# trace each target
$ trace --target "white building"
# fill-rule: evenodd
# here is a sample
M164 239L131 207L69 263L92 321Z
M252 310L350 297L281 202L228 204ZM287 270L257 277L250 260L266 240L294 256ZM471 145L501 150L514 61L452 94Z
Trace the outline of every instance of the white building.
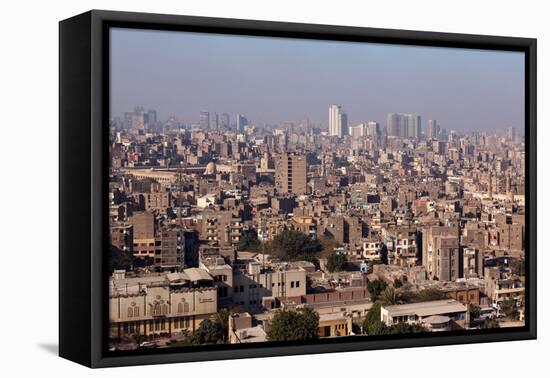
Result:
M333 104L329 108L329 136L337 136L340 138L347 134L347 115L342 111L341 106Z
M353 139L357 139L362 138L366 136L366 125L363 123L357 125L349 127L349 134Z
M390 326L403 322L411 324L418 323L427 323L423 320L428 320L428 318L436 316L444 316L456 321L464 321L466 318L467 308L461 303L453 299L447 299L443 300L431 301L398 305L384 306L381 307L381 321Z

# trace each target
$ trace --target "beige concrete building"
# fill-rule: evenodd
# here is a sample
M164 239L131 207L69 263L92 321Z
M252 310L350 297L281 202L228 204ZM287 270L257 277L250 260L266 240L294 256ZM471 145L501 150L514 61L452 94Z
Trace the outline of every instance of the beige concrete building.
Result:
M217 312L217 293L211 276L204 270L196 268L191 268L178 273L173 273L132 277L126 277L124 271L115 271L109 283L109 310L110 338L130 337L137 334L142 335L175 335L195 331L202 321L211 317Z
M155 254L155 238L154 215L150 212L134 212L129 221L133 226L133 252L135 257L149 257L154 258Z
M225 262L225 259L219 255L218 256L214 256L203 259L200 263L200 267L208 271L214 279L214 283L218 291L218 303L222 305L231 303L233 294L233 268Z
M435 279L453 281L460 277L459 262L460 258L458 227L432 226L423 230L423 240L422 263L426 268L429 279Z
M249 308L262 307L269 309L275 308L275 297L298 296L306 294L306 270L301 267L295 268L286 263L274 264L264 267L258 262L250 262L233 271L233 303Z
M510 274L502 273L498 267L493 268L486 268L484 281L485 285L484 290L493 307L499 308L504 301L511 299L515 301L517 305L522 305L525 299L525 287L523 282L517 277Z
M220 246L238 245L243 231L243 225L240 217L231 211L221 211L205 210L202 214L200 233L201 238Z
M297 195L301 195L307 193L307 170L306 157L303 155L284 153L276 156L275 167L275 179L276 189L278 193L292 193Z

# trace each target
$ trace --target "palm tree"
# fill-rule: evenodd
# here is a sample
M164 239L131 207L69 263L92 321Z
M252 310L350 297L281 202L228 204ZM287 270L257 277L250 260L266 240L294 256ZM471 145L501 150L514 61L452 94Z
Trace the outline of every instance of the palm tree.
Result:
M392 286L387 286L384 290L380 295L380 299L383 304L388 305L393 305L398 304L403 302L402 299L402 293L400 289L397 289Z

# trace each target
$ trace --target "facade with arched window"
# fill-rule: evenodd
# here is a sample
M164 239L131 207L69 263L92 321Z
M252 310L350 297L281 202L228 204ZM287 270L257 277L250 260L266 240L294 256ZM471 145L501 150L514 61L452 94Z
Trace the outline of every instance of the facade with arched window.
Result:
M179 333L190 333L197 329L203 320L211 318L217 311L217 289L214 285L196 288L171 283L165 276L156 277L128 278L119 281L111 287L110 304L110 333L112 338L132 337L136 335L152 335L173 336Z

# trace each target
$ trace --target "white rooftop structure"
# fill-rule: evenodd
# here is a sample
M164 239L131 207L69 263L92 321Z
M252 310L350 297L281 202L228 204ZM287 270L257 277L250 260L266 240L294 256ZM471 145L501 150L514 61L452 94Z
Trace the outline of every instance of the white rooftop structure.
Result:
M461 303L453 299L446 300L442 300L423 302L407 304L387 306L383 307L393 316L416 315L423 318L429 316L449 313L462 312L466 311L466 307Z
M464 320L467 310L466 306L459 302L453 299L446 299L444 300L431 301L398 305L386 306L381 306L381 319L385 324L389 326L403 322L408 323L416 323L421 322L430 317L432 321L443 320L439 317L448 317L453 320Z
M111 295L118 294L137 294L142 290L146 290L147 287L158 286L168 286L172 284L188 282L209 281L213 281L212 277L206 270L198 268L189 268L181 272L169 273L158 273L143 275L132 277L127 277L120 272L116 272L114 276L110 279L109 290Z

